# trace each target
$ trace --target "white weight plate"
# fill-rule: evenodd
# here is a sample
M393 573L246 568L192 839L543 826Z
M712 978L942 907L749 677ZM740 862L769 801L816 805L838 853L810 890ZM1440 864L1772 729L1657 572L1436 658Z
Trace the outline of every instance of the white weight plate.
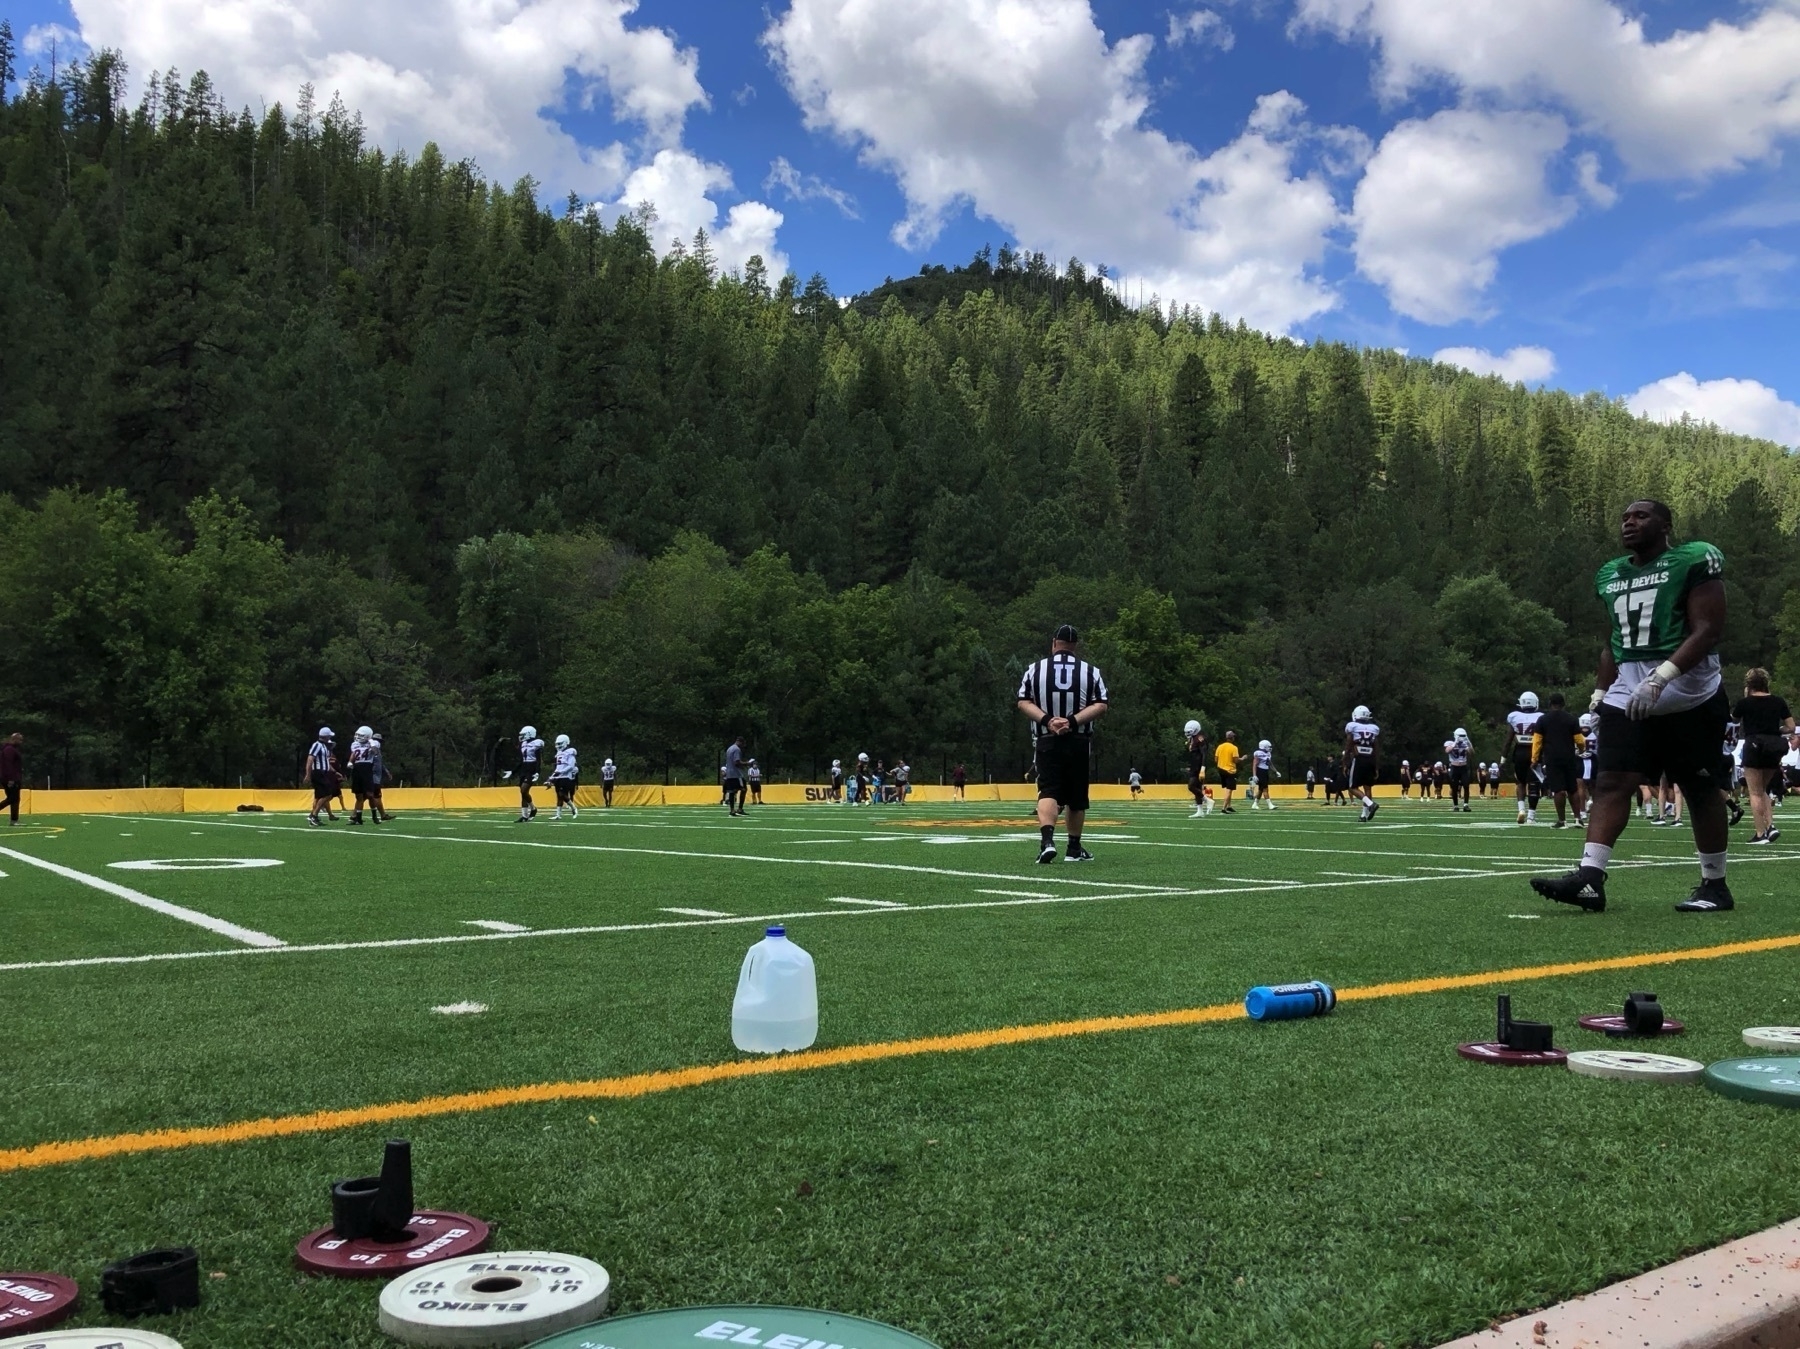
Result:
M1793 1052L1800 1051L1800 1027L1780 1026L1746 1028L1741 1035L1746 1045L1754 1048Z
M130 1329L87 1328L54 1330L17 1338L0 1339L0 1349L182 1349L177 1341L156 1333Z
M430 1346L495 1347L521 1346L555 1332L599 1319L606 1307L610 1283L608 1272L596 1262L568 1254L535 1251L511 1251L465 1256L439 1262L385 1285L380 1297L379 1324L385 1332L408 1343Z
M1703 1063L1680 1057L1629 1050L1607 1050L1572 1051L1568 1056L1568 1068L1579 1075L1601 1078L1672 1083L1692 1083L1700 1081L1706 1070Z

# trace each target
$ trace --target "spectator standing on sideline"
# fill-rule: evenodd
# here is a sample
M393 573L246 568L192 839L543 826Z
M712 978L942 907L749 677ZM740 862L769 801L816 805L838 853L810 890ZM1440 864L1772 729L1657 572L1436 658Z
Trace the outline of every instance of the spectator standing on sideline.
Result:
M740 735L726 748L722 776L724 803L727 807L729 816L743 815L744 779L744 738Z
M965 765L959 762L953 771L952 776L953 797L957 800L966 800L965 792L967 775Z
M1222 741L1215 751L1215 765L1218 769L1221 787L1224 793L1224 801L1220 813L1235 813L1232 801L1237 784L1236 774L1241 752L1235 741L1235 730L1227 730Z
M1037 814L1040 830L1039 864L1055 863L1054 829L1058 813L1067 812L1065 861L1090 862L1093 856L1081 846L1081 830L1089 804L1089 779L1093 722L1107 711L1107 691L1100 670L1074 653L1080 639L1074 626L1065 623L1057 628L1051 643L1051 654L1026 668L1017 693L1016 707L1031 721L1038 790Z
M1769 672L1759 667L1748 670L1744 677L1744 695L1732 713L1740 728L1745 780L1748 784L1755 831L1749 842L1760 846L1770 844L1780 837L1780 831L1773 826L1773 810L1770 798L1770 780L1781 776L1786 736L1793 733L1796 723L1785 700L1771 693Z
M16 826L19 818L22 785L24 777L23 770L22 747L24 739L21 733L14 732L0 748L0 790L4 790L4 797L9 813L10 825Z

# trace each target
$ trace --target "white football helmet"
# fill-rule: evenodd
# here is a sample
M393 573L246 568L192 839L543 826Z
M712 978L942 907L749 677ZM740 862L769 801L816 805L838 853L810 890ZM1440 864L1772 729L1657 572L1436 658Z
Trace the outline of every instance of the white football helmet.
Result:
M1202 729L1202 725L1198 720L1190 719L1184 725L1183 732L1186 737L1192 737L1201 733Z
M858 764L865 764L869 762L869 755L865 752L858 754Z
M1592 713L1586 713L1581 715L1578 721L1580 728L1584 731L1592 730L1597 723L1597 717Z
M1266 752L1272 750L1272 743L1267 739L1261 739L1258 744L1258 749Z
M365 724L357 727L354 734L356 740L365 742L370 740L373 736L373 732L371 727Z
M1372 713L1368 706L1359 704L1353 709L1352 720L1360 722L1365 722L1371 719Z
M1469 736L1467 731L1464 727L1459 727L1454 730L1453 737L1456 743L1463 743L1469 741Z
M841 759L834 759L831 766L835 769L841 768Z
M1535 692L1525 691L1519 697L1518 704L1521 709L1527 711L1535 711L1539 709L1539 700Z
M1434 768L1438 769L1440 770L1444 768L1444 762L1440 760L1434 764Z
M329 726L320 726L317 738L323 741L328 741L334 739L334 734Z
M536 727L529 725L522 727L519 733L519 740L526 741L537 737L537 733Z
M610 767L614 766L614 761L610 758L608 758L603 761L603 766Z
M566 734L558 734L555 739L555 747L559 750L566 749L571 745L570 737Z

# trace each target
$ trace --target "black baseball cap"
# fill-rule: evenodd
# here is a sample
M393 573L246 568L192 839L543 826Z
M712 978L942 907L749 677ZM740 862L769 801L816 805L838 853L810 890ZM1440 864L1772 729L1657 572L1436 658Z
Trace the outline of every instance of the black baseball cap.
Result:
M1076 644L1079 640L1078 632L1073 625L1065 623L1059 626L1053 635L1054 641Z

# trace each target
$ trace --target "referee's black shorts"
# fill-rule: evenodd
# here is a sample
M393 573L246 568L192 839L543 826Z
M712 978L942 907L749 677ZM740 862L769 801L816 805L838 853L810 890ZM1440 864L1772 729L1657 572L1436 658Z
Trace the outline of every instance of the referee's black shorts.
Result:
M1089 737L1070 733L1065 735L1040 737L1036 747L1038 798L1054 800L1066 810L1087 810L1090 804L1089 781L1090 776Z
M1729 718L1729 700L1721 689L1707 702L1684 711L1651 716L1642 721L1632 721L1623 710L1606 703L1601 709L1596 771L1635 774L1654 784L1664 776L1690 793L1699 786L1728 787L1728 779L1721 777L1720 747Z
M311 787L315 798L324 798L336 795L337 789L331 781L332 775L328 770L313 769L310 774Z

